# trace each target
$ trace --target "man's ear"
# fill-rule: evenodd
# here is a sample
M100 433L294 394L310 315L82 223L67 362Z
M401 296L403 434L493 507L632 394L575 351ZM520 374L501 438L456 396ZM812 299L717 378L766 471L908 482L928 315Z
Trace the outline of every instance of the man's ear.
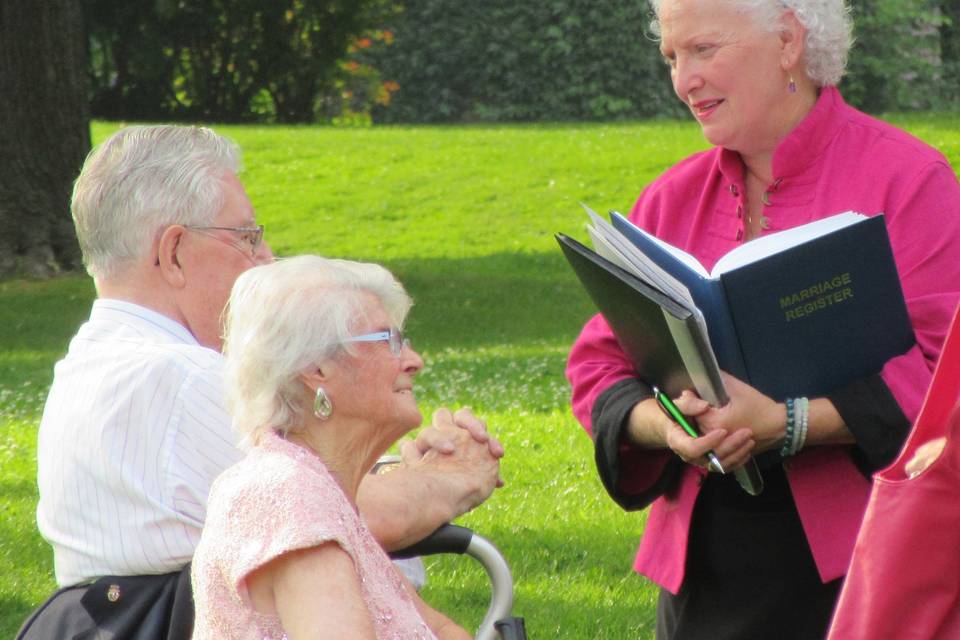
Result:
M157 242L157 251L156 266L159 270L164 280L174 288L183 288L186 283L186 278L180 261L179 254L181 243L185 236L186 229L180 225L171 225L162 232Z

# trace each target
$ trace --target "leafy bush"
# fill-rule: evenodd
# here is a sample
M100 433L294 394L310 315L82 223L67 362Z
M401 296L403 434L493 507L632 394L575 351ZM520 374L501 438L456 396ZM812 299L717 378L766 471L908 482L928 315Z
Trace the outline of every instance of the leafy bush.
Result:
M389 107L374 110L377 121L430 122L461 121L603 120L676 114L680 111L655 44L646 36L650 15L647 3L634 0L551 0L533 3L499 0L477 3L454 0L411 0L388 27L397 37L391 49L371 61L385 79L395 80L399 86Z
M268 120L283 122L314 122L317 99L330 92L341 78L341 64L349 45L387 13L392 0L141 0L83 0L90 47L90 64L93 90L92 111L95 117L138 119L184 119L229 122Z
M182 119L228 122L326 122L365 125L378 122L441 122L607 120L681 115L683 108L673 94L655 42L649 33L650 9L645 0L488 0L482 3L452 0L350 0L83 0L89 40L93 116L112 119ZM842 87L849 102L872 112L957 106L960 95L960 3L955 0L852 0L857 40Z
M945 91L944 77L956 74L950 70L956 61L944 61L941 50L942 27L951 23L942 11L940 0L855 0L852 4L856 32L856 42L850 56L847 76L842 85L845 97L860 108L871 112L939 108L949 103L954 92Z
M383 51L392 44L394 37L391 31L383 29L374 29L366 32L352 42L347 49L346 58L338 62L339 73L332 87L319 96L315 110L319 122L329 123L339 126L368 126L372 124L371 113L375 106L386 107L391 103L393 93L399 88L395 81L383 81L379 70L369 63L373 53Z
M602 120L677 115L683 108L674 98L656 46L648 32L650 12L647 2L618 0L544 0L538 3L495 0L476 4L457 0L408 0L404 11L388 24L396 36L395 45L372 61L384 77L396 81L400 87L389 107L374 109L375 120L387 122L450 122L548 120ZM850 103L872 112L947 107L958 95L960 37L954 23L960 16L954 0L852 0L857 40L842 88Z

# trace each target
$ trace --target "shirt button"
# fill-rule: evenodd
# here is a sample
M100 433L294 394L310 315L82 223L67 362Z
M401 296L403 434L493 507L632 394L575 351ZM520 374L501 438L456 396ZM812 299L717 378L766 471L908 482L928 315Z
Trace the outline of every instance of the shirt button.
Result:
M735 197L739 195L739 191L737 186L735 184L731 184L729 187L729 192L730 190L731 195Z
M743 229L738 229L736 237L736 240L739 241L742 239L743 233Z
M742 218L742 213L743 211L742 206L738 206L736 210L737 219L738 218Z

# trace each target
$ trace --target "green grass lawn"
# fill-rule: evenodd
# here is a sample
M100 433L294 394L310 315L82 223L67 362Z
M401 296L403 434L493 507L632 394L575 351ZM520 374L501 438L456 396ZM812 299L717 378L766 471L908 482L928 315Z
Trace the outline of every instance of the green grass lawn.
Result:
M629 569L644 515L623 513L606 497L593 468L591 442L569 414L563 368L568 347L593 309L557 250L552 234L558 230L583 238L581 200L597 210L628 209L643 186L670 164L706 145L693 123L652 122L630 124L379 128L350 130L309 127L217 127L240 143L245 153L244 181L272 246L279 255L310 253L378 261L393 269L417 301L406 328L428 365L418 379L418 396L425 414L442 405L468 405L484 416L508 449L502 473L507 485L461 522L495 541L510 561L516 582L515 613L525 617L531 638L651 638L657 590ZM53 365L86 315L94 290L85 276L68 276L42 282L17 280L0 283L0 569L9 578L0 585L0 637L11 637L27 613L53 589L51 551L35 531L35 435ZM430 559L426 598L470 629L482 618L489 592L484 572L468 558ZM893 119L948 154L955 166L960 166L960 115L920 115ZM93 130L97 142L117 128L113 123L96 123Z

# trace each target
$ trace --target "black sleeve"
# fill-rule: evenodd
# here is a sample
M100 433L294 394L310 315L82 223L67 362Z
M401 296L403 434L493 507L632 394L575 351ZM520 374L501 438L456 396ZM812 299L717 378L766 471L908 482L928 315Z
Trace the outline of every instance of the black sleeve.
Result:
M854 460L862 472L868 476L890 464L898 454L910 430L910 423L893 396L889 388L878 373L869 377L857 380L827 396L837 410L856 440L856 447L853 453Z
M621 489L621 481L624 471L622 466L621 447L625 440L624 433L631 410L639 402L653 395L649 386L637 379L626 379L613 385L597 397L592 410L591 421L595 447L595 461L601 481L612 499L625 510L638 510L644 508L677 484L683 465L682 461L675 457L669 462L657 482L647 490L637 494L628 494Z

